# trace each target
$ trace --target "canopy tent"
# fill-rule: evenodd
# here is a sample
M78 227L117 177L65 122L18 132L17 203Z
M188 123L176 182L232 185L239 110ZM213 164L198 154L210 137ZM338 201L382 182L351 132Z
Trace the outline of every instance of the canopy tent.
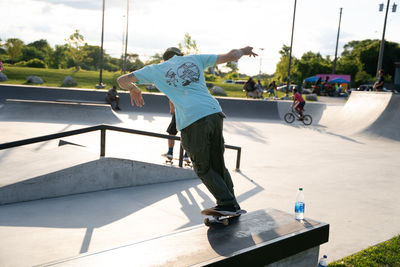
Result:
M331 80L330 79L329 83L337 83L341 84L344 83L348 83L350 82L342 78L336 78Z
M315 83L318 79L318 77L316 76L313 76L309 77L305 79L304 78L304 82L308 82Z

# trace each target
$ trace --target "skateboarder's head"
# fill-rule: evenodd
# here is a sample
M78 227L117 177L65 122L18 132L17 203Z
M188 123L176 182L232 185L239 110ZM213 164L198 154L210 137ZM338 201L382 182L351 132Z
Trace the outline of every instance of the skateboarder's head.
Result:
M170 47L164 52L163 56L163 60L166 61L173 57L175 55L179 56L183 56L183 54L180 49L179 49L175 47Z

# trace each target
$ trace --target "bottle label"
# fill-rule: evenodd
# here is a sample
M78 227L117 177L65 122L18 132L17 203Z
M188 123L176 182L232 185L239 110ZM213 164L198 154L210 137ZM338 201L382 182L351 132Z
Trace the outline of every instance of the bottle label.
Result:
M304 213L305 209L305 203L303 202L296 202L295 205L295 213Z

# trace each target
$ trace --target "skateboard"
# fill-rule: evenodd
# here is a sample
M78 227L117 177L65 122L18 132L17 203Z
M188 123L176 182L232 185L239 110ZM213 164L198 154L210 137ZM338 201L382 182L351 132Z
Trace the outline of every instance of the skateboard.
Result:
M236 213L228 215L221 213L218 211L211 209L206 209L202 211L201 212L202 215L207 216L204 220L204 224L207 226L211 226L213 224L222 224L227 227L232 220L237 218L243 214L247 213L247 211L245 210L238 210Z
M166 158L165 163L166 164L174 165L173 164L173 160L178 160L179 162L179 159L177 158L173 158L171 159L165 156L167 155L163 154L161 155ZM189 160L184 160L183 162L185 167L189 167L192 168L192 162Z

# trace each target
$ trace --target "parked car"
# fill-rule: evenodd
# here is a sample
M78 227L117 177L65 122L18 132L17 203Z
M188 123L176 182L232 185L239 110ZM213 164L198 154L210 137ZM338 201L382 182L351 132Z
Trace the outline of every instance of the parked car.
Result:
M228 80L224 80L223 83L235 83L235 81L230 79Z
M245 80L235 80L235 84L244 84L248 81Z
M240 84L245 84L246 82L246 80L237 80L227 79L229 80L224 80L223 83Z
M360 85L357 89L357 91L373 91L373 84L364 84Z

